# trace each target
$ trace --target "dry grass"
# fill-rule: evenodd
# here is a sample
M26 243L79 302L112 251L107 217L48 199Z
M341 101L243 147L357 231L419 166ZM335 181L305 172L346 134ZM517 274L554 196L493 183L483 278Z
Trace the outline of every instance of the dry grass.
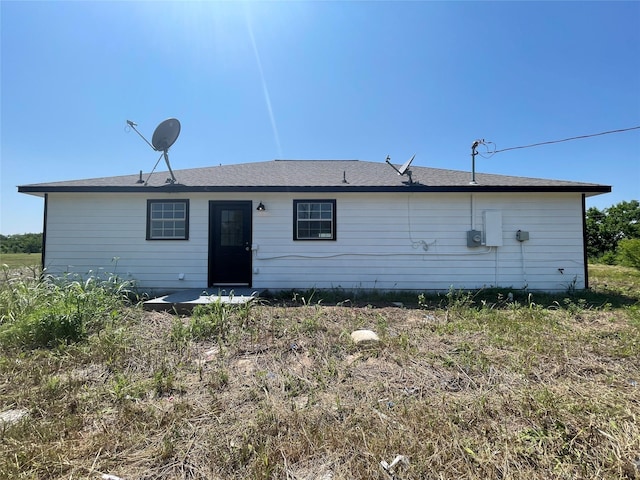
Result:
M27 268L32 269L41 264L42 260L42 255L39 253L0 253L0 265L5 265L10 268L14 269L19 268Z
M189 329L191 319L164 313L129 311L130 317L115 321L82 343L53 350L11 351L0 358L0 411L20 407L30 414L17 424L0 425L0 478L77 479L111 474L126 479L390 479L379 464L404 454L409 464L397 466L396 480L472 478L509 479L640 478L640 310L634 290L636 306L596 307L575 297L541 306L534 303L469 305L468 299L451 298L437 308L399 307L389 304L340 306L306 302L293 305L277 301L227 313L213 338L195 340ZM361 328L373 329L381 338L380 344L359 349L350 338L351 331Z

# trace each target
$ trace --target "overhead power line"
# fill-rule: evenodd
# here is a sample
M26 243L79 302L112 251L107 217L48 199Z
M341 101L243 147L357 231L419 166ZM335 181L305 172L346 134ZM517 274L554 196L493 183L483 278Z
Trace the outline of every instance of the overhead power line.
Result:
M493 154L511 150L522 149L534 147L543 145L552 144L570 141L572 140L581 139L599 136L616 133L619 133L633 130L640 129L640 126L636 126L627 128L607 131L598 133L578 136L557 140L543 142L520 146L501 149L490 152L491 156ZM485 142L488 143L493 143L491 142Z

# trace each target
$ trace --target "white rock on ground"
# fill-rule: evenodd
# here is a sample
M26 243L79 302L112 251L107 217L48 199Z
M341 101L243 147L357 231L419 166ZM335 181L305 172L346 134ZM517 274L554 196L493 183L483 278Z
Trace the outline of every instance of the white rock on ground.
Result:
M28 415L28 411L21 409L11 409L0 413L0 425L5 424L9 424L16 423L24 417Z
M354 342L358 345L360 345L379 342L380 340L376 333L370 330L356 330L351 333L351 337Z

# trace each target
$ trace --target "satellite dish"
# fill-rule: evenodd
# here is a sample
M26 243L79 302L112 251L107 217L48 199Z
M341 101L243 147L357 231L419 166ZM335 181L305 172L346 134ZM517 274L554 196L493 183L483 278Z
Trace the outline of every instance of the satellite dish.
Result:
M173 117L160 123L155 130L152 137L152 142L153 148L157 151L167 151L176 141L180 133L181 126L179 121Z
M164 157L167 166L171 176L166 182L172 184L176 183L176 179L169 163L168 150L175 142L180 134L181 126L179 121L173 117L160 123L156 128L153 134L151 143L135 128L137 125L134 121L127 120L127 124L152 148L156 151L161 151L163 152L150 174L148 179L143 183L146 185L151 175L157 166L160 158Z
M414 154L411 158L404 163L398 170L399 175L404 175L414 159L416 155Z
M416 155L415 154L399 168L395 167L396 166L391 163L389 155L385 160L387 164L388 164L401 176L408 175L409 179L408 183L411 184L413 183L411 174L411 170L409 168Z

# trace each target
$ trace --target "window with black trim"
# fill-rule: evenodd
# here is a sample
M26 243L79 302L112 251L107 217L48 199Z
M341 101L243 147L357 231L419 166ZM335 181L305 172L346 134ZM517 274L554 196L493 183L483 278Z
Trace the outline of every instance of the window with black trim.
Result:
M293 240L336 240L336 200L293 200L294 213Z
M188 240L189 232L189 200L185 199L181 200L147 200L147 223L146 240Z

